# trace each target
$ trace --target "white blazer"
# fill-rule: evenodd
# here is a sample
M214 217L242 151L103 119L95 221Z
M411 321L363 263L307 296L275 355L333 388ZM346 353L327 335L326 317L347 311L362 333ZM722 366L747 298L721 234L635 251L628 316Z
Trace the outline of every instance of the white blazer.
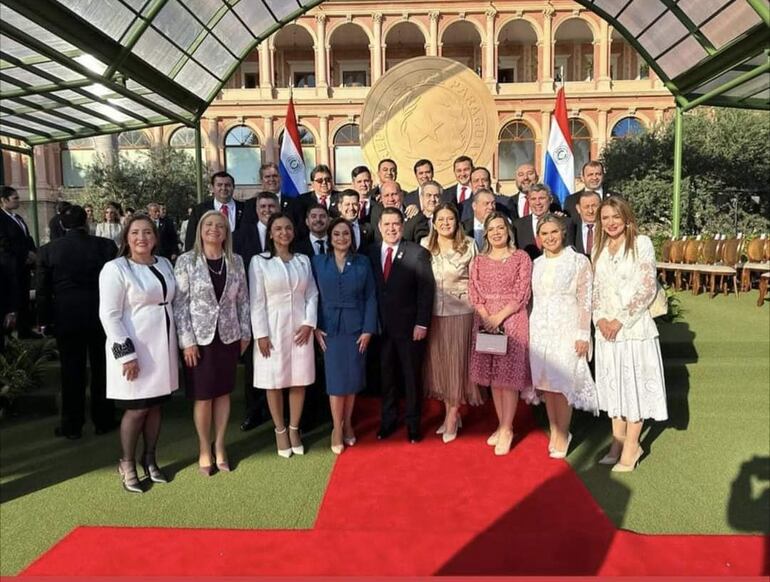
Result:
M296 346L294 336L300 326L307 325L315 329L317 320L318 292L311 269L310 260L306 255L296 254L287 264L279 257L268 258L264 255L257 255L251 261L249 269L249 284L251 300L251 317L254 340L268 336L272 345L272 350L269 358L263 358L256 341L254 347L254 386L258 388L271 389L311 385L315 380L315 356L313 335L305 346Z
M162 285L148 265L142 265L121 257L107 263L101 271L99 280L100 296L99 315L106 334L106 372L107 398L119 400L131 400L157 397L169 394L178 388L178 362L177 339L172 308L176 288L174 274L171 262L160 256L154 266L165 280L167 291L164 299ZM139 376L129 383L122 374L122 364L134 360L138 360Z

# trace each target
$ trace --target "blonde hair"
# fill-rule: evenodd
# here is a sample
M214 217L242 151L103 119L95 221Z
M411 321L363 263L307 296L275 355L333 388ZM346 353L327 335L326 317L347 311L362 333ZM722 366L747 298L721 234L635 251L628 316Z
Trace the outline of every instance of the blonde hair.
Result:
M232 234L230 230L229 220L221 212L214 210L209 210L202 215L196 228L196 235L193 250L196 257L203 254L202 231L204 222L209 218L215 216L220 218L224 221L225 227L225 238L221 245L225 256L228 262L232 263L233 259L232 244Z
M592 261L596 264L596 260L609 242L609 238L604 231L601 217L604 207L610 207L616 210L625 224L624 236L625 238L625 244L624 255L630 251L635 257L635 242L638 235L638 225L634 214L628 202L624 199L618 196L611 196L600 203L596 218L597 228L596 239L592 254Z
M512 250L516 250L515 237L511 221L502 213L498 211L495 211L488 215L484 222L484 242L480 251L480 254L490 254L492 247L489 242L487 234L490 225L492 221L498 218L502 219L506 226L508 233L508 247Z

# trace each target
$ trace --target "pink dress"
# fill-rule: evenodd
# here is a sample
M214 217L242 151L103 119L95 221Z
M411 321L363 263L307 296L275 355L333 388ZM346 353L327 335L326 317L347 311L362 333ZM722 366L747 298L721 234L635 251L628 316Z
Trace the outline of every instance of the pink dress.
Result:
M493 314L510 305L515 312L503 322L503 329L508 338L507 354L503 355L495 355L479 353L475 351L476 331L481 329L481 318L475 314L473 341L470 368L471 380L481 385L522 390L531 386L531 378L529 356L529 327L527 307L531 292L531 277L532 261L524 251L516 250L510 257L503 261L496 261L485 255L479 255L471 262L469 291L470 301L474 307L484 306L489 313Z

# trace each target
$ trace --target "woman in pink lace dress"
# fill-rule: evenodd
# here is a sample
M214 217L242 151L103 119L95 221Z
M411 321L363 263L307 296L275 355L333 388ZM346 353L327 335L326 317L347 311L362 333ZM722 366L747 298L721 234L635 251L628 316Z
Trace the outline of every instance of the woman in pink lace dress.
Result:
M476 352L476 336L474 332L470 370L471 380L481 385L491 386L494 403L499 422L498 428L489 438L487 443L495 448L495 455L504 455L509 452L513 437L512 424L520 391L530 388L531 380L528 349L529 333L527 306L531 291L531 260L525 252L516 249L509 221L502 213L494 212L484 222L484 243L480 253L471 263L469 293L471 303L475 309L475 329L491 332L501 329L507 337L507 351L503 356Z

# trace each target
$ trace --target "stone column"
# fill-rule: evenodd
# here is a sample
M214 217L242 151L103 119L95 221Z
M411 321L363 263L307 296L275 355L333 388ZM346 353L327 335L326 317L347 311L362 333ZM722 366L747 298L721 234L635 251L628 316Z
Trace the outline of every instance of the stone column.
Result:
M598 147L597 156L598 157L609 139L608 132L608 108L600 108L598 111L597 130L598 134L597 139L597 143Z
M219 133L219 118L209 118L201 120L202 125L201 130L206 132L207 139L205 140L206 146L204 151L205 155L204 162L211 172L215 172L223 169L222 158L222 153L224 144L220 142Z
M268 91L273 88L272 61L273 51L270 50L269 41L265 40L258 45L259 67L259 84L260 88Z
M429 37L426 54L429 56L438 56L438 22L440 15L439 11L429 11L428 15L430 20Z
M320 153L320 159L318 163L329 165L329 115L319 115Z
M265 139L265 143L264 147L265 153L265 157L264 162L275 162L276 158L275 154L276 146L274 136L273 116L269 115L265 115L263 118L263 124Z
M543 22L542 54L541 69L541 89L551 89L553 82L553 59L552 55L553 49L552 26L552 21L555 10L549 2L542 12L544 17Z
M372 14L373 24L373 38L371 76L372 74L372 84L379 79L383 72L383 60L382 51L383 47L382 34L382 23L383 17L382 13L376 12Z
M495 19L497 12L494 8L488 8L485 13L486 17L486 42L484 45L484 69L483 76L487 84L492 88L496 83L495 48L496 44L495 39Z
M610 86L610 35L608 23L603 19L600 20L598 67L598 77L598 88L601 90L609 90Z
M327 77L327 54L326 31L326 14L316 14L316 21L317 26L316 33L317 37L315 47L315 64L316 86L319 90L318 93L325 93L328 86Z

